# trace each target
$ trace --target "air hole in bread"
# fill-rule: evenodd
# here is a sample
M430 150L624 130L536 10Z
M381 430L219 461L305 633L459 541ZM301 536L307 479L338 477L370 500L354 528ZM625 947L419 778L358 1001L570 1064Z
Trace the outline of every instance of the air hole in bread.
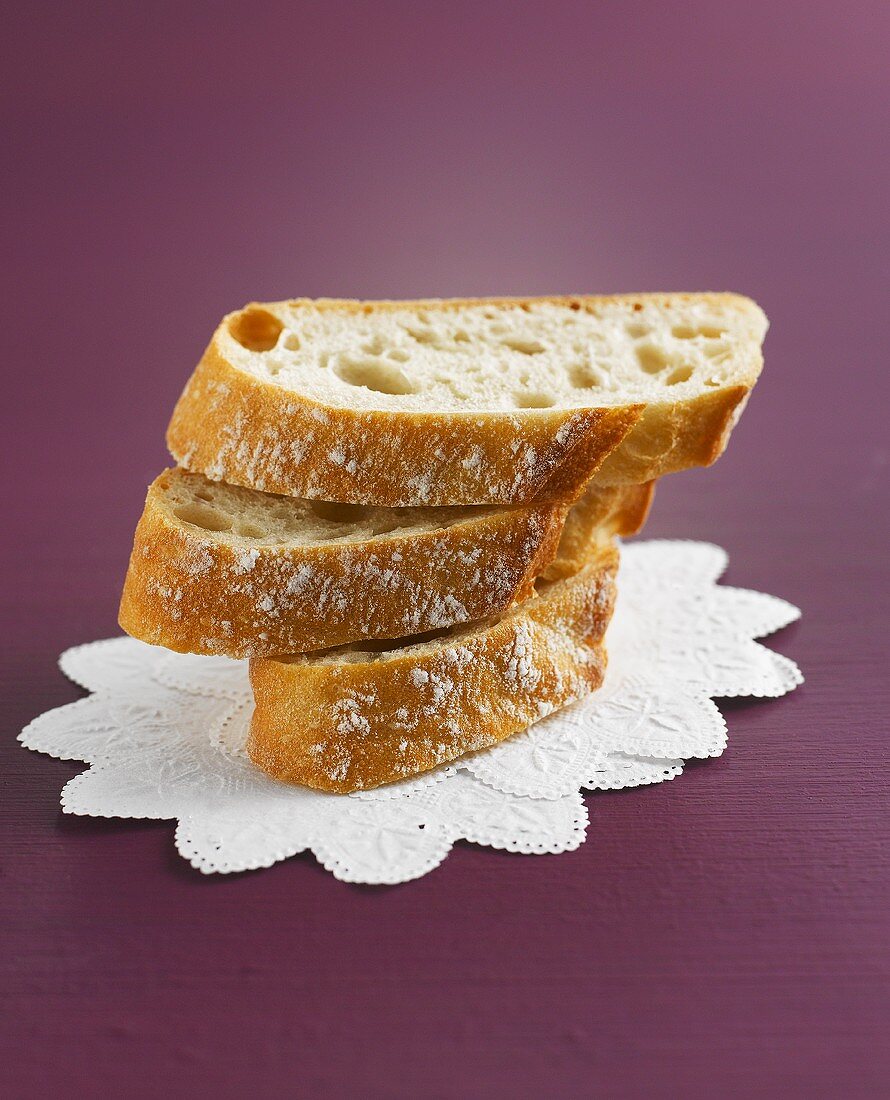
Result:
M230 322L229 327L230 334L242 346L248 350L256 352L268 351L275 347L284 326L280 320L266 310L252 308L248 308L235 315Z
M416 392L415 387L399 369L390 363L379 359L355 359L343 356L333 370L347 384L372 390L377 392L394 395L412 394Z
M310 501L309 506L310 510L321 519L341 523L352 523L359 522L367 516L369 510L365 506L333 502L319 501Z
M681 366L676 368L665 378L665 385L673 385L687 381L691 377L693 372L692 367L688 366Z
M193 503L179 506L173 510L178 519L205 530L214 532L229 531L232 526L232 520L227 516L205 504Z
M456 343L465 343L470 342L471 336L463 329L459 329L455 331L453 338Z
M447 386L451 393L460 400L467 400L469 399L468 395L455 379L449 378L444 378L439 380Z
M517 407L524 408L547 408L552 407L555 403L555 399L550 395L542 392L528 391L514 393L514 402Z
M382 338L376 335L373 339L362 345L362 351L373 356L378 356L384 351L384 344Z
M569 368L568 375L570 383L574 388L581 389L586 389L603 385L603 379L599 372L591 365L584 363L578 363L573 365Z
M678 325L673 327L671 331L673 336L678 339L693 339L697 337L703 337L707 339L718 339L725 335L726 330L718 327L707 325L696 328L688 325Z
M634 339L640 338L648 335L651 331L649 326L639 323L629 323L625 326L625 330L628 336Z
M642 370L649 374L656 374L670 364L663 351L650 344L640 346L636 350L637 359Z
M198 499L206 502L210 502L214 499L211 491L204 489L196 491L195 495Z
M410 354L403 349L396 348L386 352L387 358L400 362L407 362L410 358Z
M420 329L412 327L406 327L405 330L416 342L426 345L435 345L438 339L433 331L429 330Z
M283 347L290 351L298 351L301 346L300 340L296 333L288 332L283 340Z
M267 531L255 524L248 522L242 522L237 525L234 532L241 537L253 539L258 539L266 537Z
M543 344L536 340L516 338L510 338L502 341L503 346L526 355L535 355L543 353L546 350Z
M704 354L710 359L720 362L725 360L729 354L725 346L719 343L704 345Z

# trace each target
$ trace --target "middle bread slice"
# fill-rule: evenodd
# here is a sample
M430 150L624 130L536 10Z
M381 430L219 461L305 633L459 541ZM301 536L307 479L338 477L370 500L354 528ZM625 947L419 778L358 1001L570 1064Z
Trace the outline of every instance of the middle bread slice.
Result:
M583 553L593 533L630 535L643 526L653 486L591 487L566 516L567 504L550 502L511 507L498 506L384 509L298 500L210 481L201 475L176 469L166 471L151 486L137 531L120 607L120 625L135 638L178 651L244 658L315 651L365 639L399 638L484 619L531 595L535 580L553 559L562 533L562 558L575 546Z
M255 702L247 748L252 762L276 779L341 794L376 787L427 771L467 753L490 747L601 686L606 663L603 641L614 605L618 553L614 540L599 538L587 546L585 564L576 572L555 580L538 580L534 595L499 617L425 638L343 647L316 654L250 661L250 676Z

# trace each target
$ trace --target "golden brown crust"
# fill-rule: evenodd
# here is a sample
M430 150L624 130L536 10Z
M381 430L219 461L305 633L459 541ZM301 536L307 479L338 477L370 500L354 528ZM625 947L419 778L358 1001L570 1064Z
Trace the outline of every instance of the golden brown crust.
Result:
M601 464L594 479L598 484L609 485L634 483L657 479L667 474L694 467L710 465L722 454L734 426L744 407L751 388L739 385L717 390L674 405L649 405L620 445Z
M249 758L267 773L283 781L341 793L370 788L418 774L471 751L486 748L522 730L546 714L598 688L606 665L602 642L614 605L617 549L600 543L590 554L587 565L575 575L556 582L494 622L460 631L427 645L416 645L380 660L353 650L348 661L336 652L325 659L251 660L250 675L256 703L248 743Z
M462 520L425 531L396 532L384 538L291 545L270 544L249 539L220 538L176 517L165 498L171 471L166 471L149 487L145 508L138 525L120 606L119 623L133 637L177 651L242 657L302 653L366 639L403 637L485 618L531 595L535 579L553 559L563 528L565 505L549 503L481 512L470 509ZM585 517L568 525L579 545L589 542L595 529L618 535L633 533L649 489L622 487L590 491L574 510Z
M558 546L558 552L541 574L543 580L552 581L571 576L583 569L589 560L592 546L605 537L614 536L629 537L639 532L646 522L655 490L655 482L636 485L600 486L595 479L568 513Z

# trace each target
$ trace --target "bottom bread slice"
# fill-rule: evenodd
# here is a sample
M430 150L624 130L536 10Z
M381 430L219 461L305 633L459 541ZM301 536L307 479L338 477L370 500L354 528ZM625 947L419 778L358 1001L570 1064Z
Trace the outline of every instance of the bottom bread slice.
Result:
M417 774L506 739L553 711L600 687L607 662L602 642L614 605L618 552L613 541L602 540L588 547L586 564L571 576L537 582L535 595L494 619L419 639L342 647L311 655L251 660L249 673L256 703L247 746L250 759L268 774L282 781L343 793L372 788Z

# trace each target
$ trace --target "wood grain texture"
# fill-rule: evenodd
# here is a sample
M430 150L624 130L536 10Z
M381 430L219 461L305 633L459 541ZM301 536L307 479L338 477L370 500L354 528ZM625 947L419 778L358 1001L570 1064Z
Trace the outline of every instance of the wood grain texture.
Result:
M4 331L1 675L0 1088L4 1096L255 1096L876 1098L888 1081L888 670L890 471L886 314L887 12L862 5L750 6L554 5L545 27L495 3L418 16L394 3L354 21L318 6L179 8L171 20L23 5L8 17L3 71L15 94L3 128L15 214L4 231L5 299L14 320ZM303 856L249 876L202 878L174 855L170 825L65 819L58 810L59 786L80 769L19 750L13 739L34 714L80 696L54 667L62 648L115 632L116 604L145 487L165 461L163 433L174 400L221 312L248 299L337 292L366 296L730 286L760 300L771 317L764 374L726 454L713 469L671 477L660 486L647 534L712 539L730 550L729 583L771 591L804 607L804 618L772 643L801 664L808 683L786 700L727 704L729 751L656 789L590 796L590 839L576 853L532 858L461 846L428 878L390 890L345 887Z

